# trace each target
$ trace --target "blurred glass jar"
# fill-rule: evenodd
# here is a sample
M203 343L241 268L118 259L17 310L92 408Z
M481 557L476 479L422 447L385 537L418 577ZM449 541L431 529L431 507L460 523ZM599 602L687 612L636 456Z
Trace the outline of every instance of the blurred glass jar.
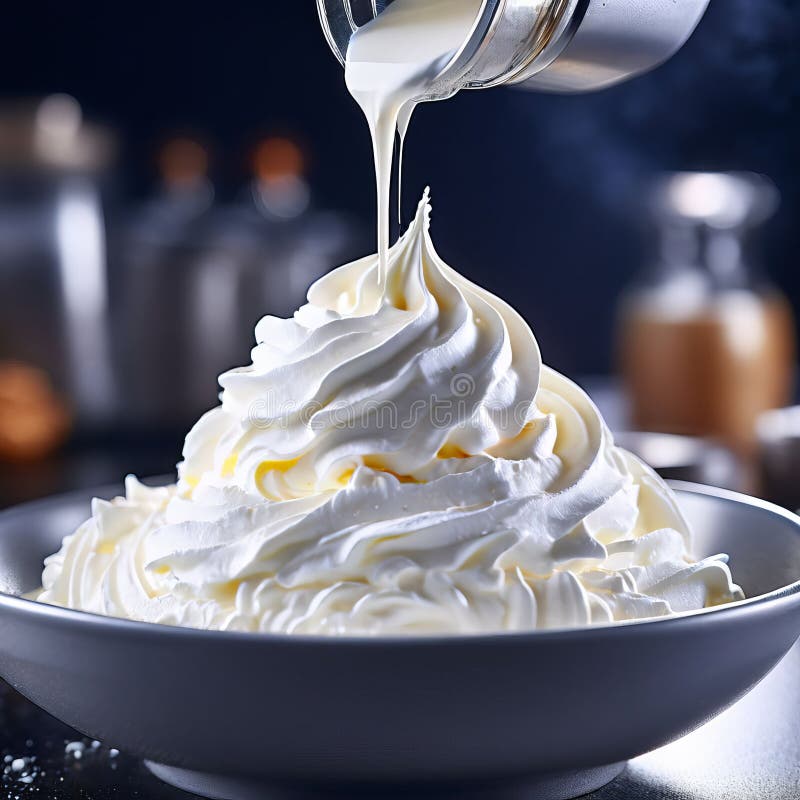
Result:
M639 429L714 437L749 455L755 443L755 421L762 411L784 405L791 396L794 373L795 343L793 316L786 298L759 273L750 243L752 231L773 214L778 202L777 190L767 178L749 173L678 173L666 176L654 188L652 206L658 230L658 257L635 284L622 296L619 319L618 344L623 378L631 401L632 424Z
M248 362L255 324L264 314L289 315L302 303L309 282L354 254L354 227L342 215L316 210L304 174L304 161L295 142L282 138L269 138L258 144L253 161L253 177L242 197L232 205L217 202L207 174L208 154L202 155L202 145L185 140L168 142L159 158L162 183L159 194L133 217L115 248L118 260L119 307L115 322L115 357L123 418L130 428L184 429L217 402L219 373Z
M113 411L114 391L108 348L108 295L104 213L100 189L108 185L108 170L114 156L115 140L109 130L84 122L79 103L67 95L55 95L36 101L0 106L0 358L40 368L73 406L79 424L89 426L103 423Z

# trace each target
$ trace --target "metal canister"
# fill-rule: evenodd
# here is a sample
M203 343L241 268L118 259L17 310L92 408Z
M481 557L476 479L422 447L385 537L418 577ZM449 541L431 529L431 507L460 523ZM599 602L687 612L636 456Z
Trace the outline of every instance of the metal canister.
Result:
M460 88L484 88L500 85L515 85L539 91L582 92L604 88L649 70L671 57L688 39L706 10L709 0L557 0L484 0L469 39L445 67L439 77L436 96L445 96ZM318 12L327 41L340 62L344 62L350 38L355 30L382 12L394 0L317 0Z

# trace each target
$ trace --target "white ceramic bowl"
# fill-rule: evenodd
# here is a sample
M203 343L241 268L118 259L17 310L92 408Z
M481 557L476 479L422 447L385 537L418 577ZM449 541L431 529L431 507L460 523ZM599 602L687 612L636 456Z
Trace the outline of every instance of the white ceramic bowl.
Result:
M267 787L285 789L412 784L454 788L460 796L502 778L510 786L526 785L538 800L576 797L614 778L627 760L677 738L717 714L756 684L786 653L800 634L800 518L774 506L729 492L685 484L676 486L681 506L695 528L697 556L729 552L734 575L749 596L744 602L669 618L572 630L432 638L357 639L199 631L114 619L40 604L15 596L38 585L42 560L88 513L89 492L23 505L0 515L0 675L31 700L71 726L148 760L151 769L165 781L214 798L262 798Z

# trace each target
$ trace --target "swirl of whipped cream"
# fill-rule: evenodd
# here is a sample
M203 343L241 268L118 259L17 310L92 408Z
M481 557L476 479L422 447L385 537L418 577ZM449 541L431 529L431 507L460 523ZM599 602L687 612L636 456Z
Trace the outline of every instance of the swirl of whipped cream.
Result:
M222 375L222 405L204 418L189 435L181 475L191 482L210 472L228 474L238 486L273 499L288 499L342 487L344 477L363 464L412 479L432 466L440 453L477 454L518 436L530 415L542 365L538 348L530 329L513 309L462 278L438 259L427 231L429 207L425 198L408 232L390 252L388 282L382 293L377 286L375 257L365 258L327 275L310 289L308 301L290 320L267 316L258 323L251 365Z
M562 627L660 616L742 598L723 556L693 562L689 531L671 492L654 473L615 444L597 409L579 387L543 365L531 330L512 308L456 273L438 258L428 234L430 206L426 195L409 230L390 251L386 284L379 288L375 255L337 269L317 282L293 319L263 318L257 327L251 366L223 374L221 405L204 415L187 436L177 485L152 489L128 478L125 497L93 503L91 518L46 563L39 600L109 615L187 626L258 631L364 635L458 633Z

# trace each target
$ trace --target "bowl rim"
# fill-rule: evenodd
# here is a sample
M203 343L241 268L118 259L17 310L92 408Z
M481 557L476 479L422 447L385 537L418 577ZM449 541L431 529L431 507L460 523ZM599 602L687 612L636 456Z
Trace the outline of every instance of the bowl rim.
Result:
M580 626L524 631L501 631L475 634L463 633L432 635L393 635L389 636L325 635L201 629L115 617L53 605L0 591L0 613L4 609L52 622L96 628L99 634L104 631L120 635L193 639L206 643L249 643L253 646L297 645L327 647L342 645L362 648L389 647L440 647L444 646L558 641L562 643L616 635L630 635L622 632L634 628L642 634L664 634L678 626L707 625L706 618L711 617L718 622L762 613L777 606L786 606L800 599L800 575L796 581L769 592L718 606L676 613L666 616ZM722 501L745 505L781 517L792 524L800 536L800 516L776 504L735 491L679 480L669 480L669 485L680 494L708 496ZM0 511L0 536L5 521L51 506L57 506L80 497L90 497L115 491L121 484L112 484L85 490L77 490L15 505ZM150 484L167 476L146 480Z

